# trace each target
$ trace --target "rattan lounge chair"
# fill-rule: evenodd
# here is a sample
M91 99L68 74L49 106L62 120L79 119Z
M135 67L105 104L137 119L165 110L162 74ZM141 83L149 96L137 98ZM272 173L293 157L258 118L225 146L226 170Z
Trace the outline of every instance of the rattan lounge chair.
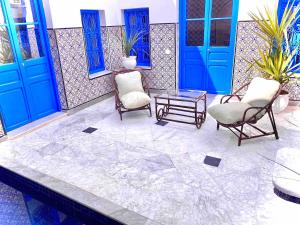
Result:
M274 116L272 109L272 105L275 99L277 98L281 91L281 86L278 81L268 80L258 77L242 87L234 93L230 95L226 95L221 98L220 104L212 106L208 109L208 113L217 121L217 130L221 126L227 128L235 134L238 138L238 146L241 145L242 140L250 139L274 134L277 140L279 138ZM257 122L266 114L269 116L273 131L267 132L257 126ZM246 134L244 131L244 125L248 125L260 133L255 135ZM247 88L246 95L239 95L240 91ZM231 101L235 99L235 102Z
M151 117L152 115L151 108L150 101L151 103L150 93L149 89L146 84L145 79L141 72L137 70L128 70L124 69L124 70L114 72L112 75L115 95L115 107L118 112L122 121L122 114L128 112L142 110L149 110Z

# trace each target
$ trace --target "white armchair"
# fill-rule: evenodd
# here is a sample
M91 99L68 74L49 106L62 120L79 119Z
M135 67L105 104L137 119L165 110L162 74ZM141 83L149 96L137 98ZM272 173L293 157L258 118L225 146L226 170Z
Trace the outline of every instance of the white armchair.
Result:
M152 116L150 103L151 101L150 94L149 90L143 81L143 77L140 71L128 70L122 70L124 71L119 71L113 74L113 82L115 89L115 107L118 111L120 115L120 119L122 120L122 114L126 112L141 110L150 110L150 116Z

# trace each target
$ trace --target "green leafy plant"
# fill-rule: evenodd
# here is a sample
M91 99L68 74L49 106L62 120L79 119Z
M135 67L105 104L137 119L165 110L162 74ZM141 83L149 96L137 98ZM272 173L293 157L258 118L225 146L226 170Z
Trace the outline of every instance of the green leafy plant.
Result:
M6 28L2 27L0 27L0 62L1 64L5 64L12 63L13 61L13 56L11 47L9 38L7 33Z
M126 33L125 31L122 40L124 52L126 57L129 57L132 50L136 53L134 46L139 40L140 39L143 32L131 32L130 36L128 38Z
M295 78L295 73L299 71L300 67L300 64L293 64L298 51L298 46L292 50L289 44L291 38L288 33L299 17L298 16L300 9L300 5L293 7L289 7L294 4L289 2L286 7L280 22L277 13L277 8L273 11L266 7L264 8L264 12L258 10L257 14L251 12L250 17L257 23L259 32L255 33L266 42L264 46L258 46L259 58L255 59L251 62L247 61L250 65L249 69L254 67L260 71L264 78L276 80L282 84L286 84Z

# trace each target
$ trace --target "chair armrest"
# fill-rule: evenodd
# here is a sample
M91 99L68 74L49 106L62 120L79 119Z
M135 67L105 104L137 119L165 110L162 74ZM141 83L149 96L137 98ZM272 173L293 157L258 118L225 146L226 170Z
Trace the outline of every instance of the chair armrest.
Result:
M220 104L224 104L230 102L228 101L234 97L238 98L239 101L241 101L241 96L243 95L232 94L230 95L225 95L221 98L220 103ZM226 100L224 99L227 98Z
M247 114L249 111L254 109L258 110L256 113L249 118L248 117L247 121L253 120L251 119L255 119L256 121L256 117L260 112L261 114L263 110L266 110L267 112L268 105L264 106L266 107L250 107L245 110L243 117L243 122L246 122L246 119Z

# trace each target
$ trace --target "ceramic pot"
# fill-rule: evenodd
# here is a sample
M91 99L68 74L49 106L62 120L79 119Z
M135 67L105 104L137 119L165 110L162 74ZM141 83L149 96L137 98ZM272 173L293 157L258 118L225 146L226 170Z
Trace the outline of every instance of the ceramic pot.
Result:
M131 56L129 57L124 57L122 58L122 62L123 66L127 69L133 69L135 68L137 64L136 60L136 56Z
M279 113L287 108L287 107L289 103L289 92L288 92L284 90L282 90L280 94L276 99L273 104L273 112L275 113Z

